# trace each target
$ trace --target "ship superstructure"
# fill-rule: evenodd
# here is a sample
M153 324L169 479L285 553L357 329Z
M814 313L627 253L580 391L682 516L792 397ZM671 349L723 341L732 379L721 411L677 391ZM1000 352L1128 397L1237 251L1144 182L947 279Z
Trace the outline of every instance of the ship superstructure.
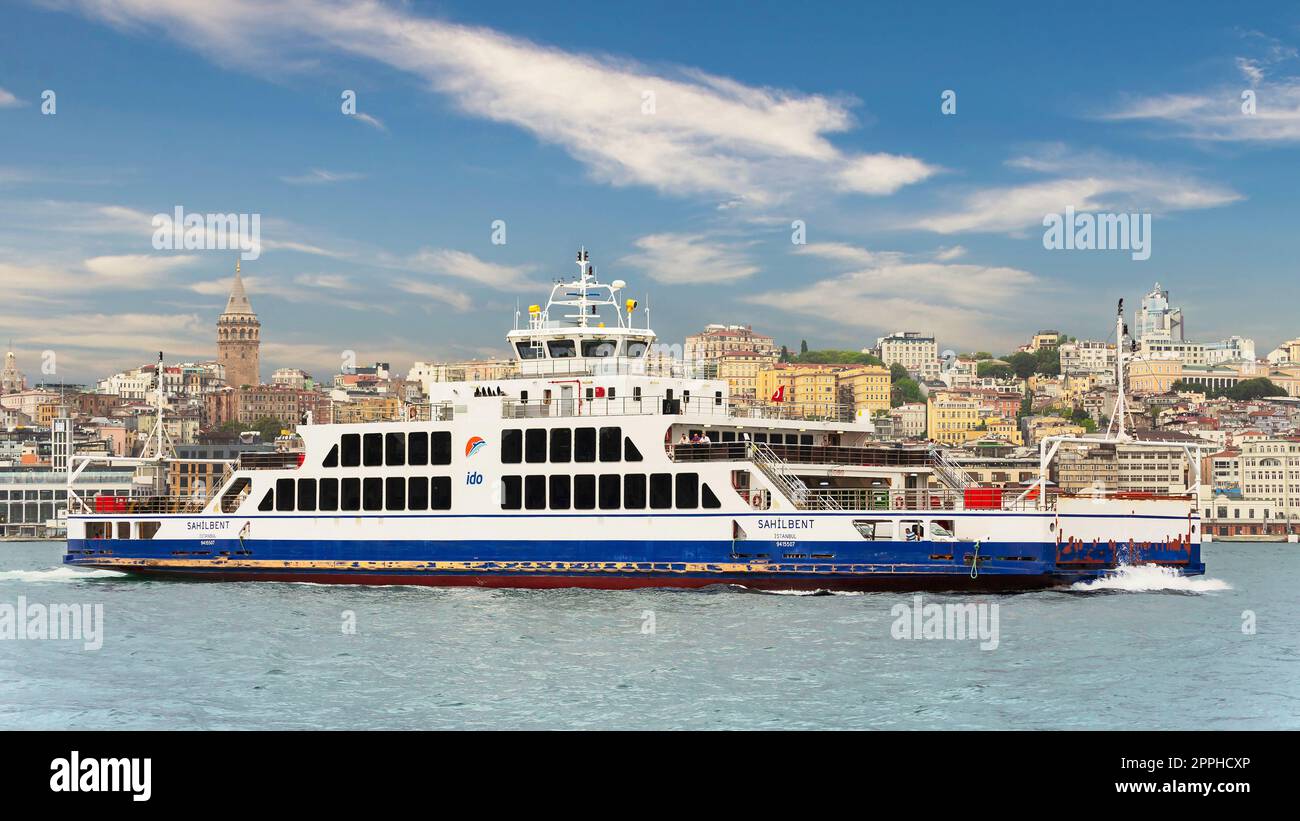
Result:
M936 447L874 442L869 421L834 403L771 402L732 398L725 381L696 376L686 364L661 367L646 314L621 280L601 284L585 250L580 250L578 277L555 283L547 302L520 313L507 337L519 375L494 381L437 383L406 421L298 425L299 446L276 453L247 454L230 464L212 492L177 497L155 483L129 498L83 499L70 492L68 564L163 576L225 580L281 580L349 583L614 588L732 584L765 589L1017 590L1060 585L1105 574L1126 563L1155 563L1190 575L1203 572L1194 485L1186 494L1060 494L1047 482L1050 455L1062 442L1044 441L1041 479L1019 493L978 485ZM142 471L155 479L165 473L161 454L141 462ZM78 467L100 458L73 456Z

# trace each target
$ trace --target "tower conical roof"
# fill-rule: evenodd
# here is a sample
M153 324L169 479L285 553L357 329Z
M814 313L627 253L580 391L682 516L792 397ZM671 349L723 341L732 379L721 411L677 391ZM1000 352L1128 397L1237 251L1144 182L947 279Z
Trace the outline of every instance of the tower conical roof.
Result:
M245 290L240 271L239 263L237 261L234 282L229 296L227 305L223 315L255 315Z

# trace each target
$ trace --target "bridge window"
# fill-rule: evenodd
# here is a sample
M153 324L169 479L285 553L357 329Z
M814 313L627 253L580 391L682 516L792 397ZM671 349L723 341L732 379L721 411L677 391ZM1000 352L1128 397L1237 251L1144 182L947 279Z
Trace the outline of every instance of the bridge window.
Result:
M600 462L618 462L621 458L622 433L620 427L601 427L599 433Z
M621 501L621 476L617 474L604 474L599 477L599 505L602 510L610 510L619 509Z
M617 341L608 339L594 339L582 341L582 353L584 357L602 358L615 356L617 346Z
M429 433L430 451L429 465L450 465L452 460L451 433L447 431Z
M550 461L554 463L567 463L571 460L572 448L572 431L567 428L556 428L551 431L550 452Z
M516 349L521 360L529 360L541 358L541 349L533 346L531 342L524 341L516 342Z
M589 474L573 476L573 487L574 509L589 510L596 508L596 476Z
M390 466L403 466L406 461L406 434L399 432L390 432L385 435L385 465Z
M651 474L649 485L650 491L649 496L651 509L666 509L672 507L672 474L664 473Z
M429 448L429 439L428 432L411 432L408 437L407 448L407 464L414 466L422 466L428 464Z
M401 511L406 509L406 478L399 476L385 478L385 509L391 511Z
M547 342L547 347L548 353L551 358L567 358L576 357L577 350L575 342L570 339L563 339L561 340L554 340Z
M318 506L320 511L338 511L339 493L338 480L333 478L320 479L319 486L319 499Z
M629 474L624 477L624 508L629 509L643 510L646 505L646 474Z
M452 502L451 478L447 476L440 476L430 478L430 508L434 510L450 510Z
M576 428L575 435L574 452L574 462L596 462L596 429L592 427Z
M676 477L676 491L677 509L695 509L698 505L699 487L698 474L694 473L679 473Z
M381 511L383 507L383 479L379 477L364 477L362 485L363 509L367 511Z
M557 510L568 510L571 504L570 489L570 477L566 475L551 475L549 479L549 487L550 509Z
M529 463L545 463L547 456L547 430L540 429L530 429L525 432L525 461Z
M361 440L359 434L346 434L341 437L342 453L342 467L353 467L360 466L361 462Z
M297 508L299 511L314 512L317 508L317 480L313 479L300 479L297 484Z
M638 358L644 355L647 349L647 343L643 340L635 339L627 340L626 347L626 356L633 358Z
M356 511L360 510L361 504L361 487L359 478L346 478L341 481L341 509L344 511Z
M407 495L408 509L415 511L427 510L428 506L429 480L425 477L409 477Z
M506 464L515 464L522 462L523 440L523 432L519 429L508 429L502 431L501 450L501 461Z
M521 508L522 502L522 477L517 475L501 476L502 493L501 508L507 510L517 510Z
M530 475L524 478L524 509L535 510L546 509L546 477L542 475Z

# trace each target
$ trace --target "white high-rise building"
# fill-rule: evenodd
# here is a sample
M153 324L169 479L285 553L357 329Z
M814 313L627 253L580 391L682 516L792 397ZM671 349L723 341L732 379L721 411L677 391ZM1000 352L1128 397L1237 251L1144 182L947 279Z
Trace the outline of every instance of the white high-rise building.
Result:
M1162 288L1157 281L1152 291L1143 298L1136 319L1136 336L1141 342L1149 338L1180 342L1185 339L1184 322L1182 308L1171 308L1168 290Z

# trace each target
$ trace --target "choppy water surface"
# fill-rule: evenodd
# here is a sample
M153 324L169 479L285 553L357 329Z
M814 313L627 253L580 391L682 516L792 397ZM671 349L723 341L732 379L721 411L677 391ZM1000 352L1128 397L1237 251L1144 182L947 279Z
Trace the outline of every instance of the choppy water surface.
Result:
M1206 544L1207 576L1183 580L1149 567L1069 590L985 597L927 595L923 604L997 603L997 649L982 650L980 640L896 640L897 604L914 605L913 596L894 593L820 596L749 593L729 588L689 592L509 591L289 584L156 582L61 567L59 543L0 543L0 604L102 604L103 647L86 651L83 641L0 640L0 728L1295 728L1300 727L1300 595L1300 544ZM1242 632L1253 616L1255 633Z

